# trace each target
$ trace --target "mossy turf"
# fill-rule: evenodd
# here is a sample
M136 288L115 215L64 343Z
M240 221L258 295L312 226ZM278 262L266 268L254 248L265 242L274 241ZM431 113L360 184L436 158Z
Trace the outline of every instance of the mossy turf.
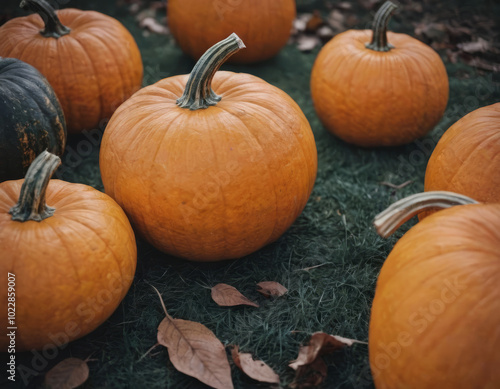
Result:
M317 179L311 198L302 214L285 235L276 242L245 258L211 265L191 263L169 257L140 240L137 274L129 293L111 318L94 332L46 358L48 365L33 360L34 354L29 352L18 355L17 364L41 373L38 377L32 378L28 387L38 387L49 367L68 356L90 358L90 377L84 388L204 388L198 381L176 371L170 362L166 350L158 346L145 355L156 342L157 327L164 316L159 300L151 285L160 290L170 316L204 323L225 345L238 344L241 350L265 361L281 375L283 387L293 380L293 371L286 365L296 357L299 345L317 330L367 342L370 309L379 270L396 240L410 227L411 222L391 239L383 240L377 236L370 224L374 216L397 199L422 190L426 164L437 139L453 122L474 109L500 101L499 74L483 73L461 63L451 64L444 58L450 78L450 101L443 121L424 139L403 147L384 149L363 149L346 144L325 131L314 111L309 90L310 71L319 48L311 53L302 53L293 45L288 45L276 58L255 66L223 66L224 70L251 73L286 91L300 106L309 120L317 143L319 166ZM141 50L145 68L144 86L163 78L189 72L195 63L181 53L170 37L143 34L125 8L110 1L73 1L66 6L98 10L119 18L133 34ZM328 374L324 388L369 388L373 386L368 364L368 347L357 343L328 357ZM59 178L84 183L102 190L98 162L99 149L83 135L70 137ZM220 308L211 300L209 288L220 282L229 283L260 304L260 308L246 307ZM288 288L289 293L281 298L267 300L256 292L256 283L270 280L278 281ZM266 387L247 378L232 364L235 388ZM412 28L396 17L393 28L411 34ZM380 184L384 181L399 184L409 180L414 182L399 190ZM360 18L359 29L367 25L370 15ZM25 387L18 371L18 387Z

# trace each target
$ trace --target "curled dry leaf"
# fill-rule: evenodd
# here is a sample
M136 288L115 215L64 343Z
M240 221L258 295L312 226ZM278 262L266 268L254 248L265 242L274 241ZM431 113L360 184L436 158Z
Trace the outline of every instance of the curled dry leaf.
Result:
M329 14L328 19L328 23L335 31L340 32L345 30L346 29L344 24L345 20L345 17L343 13L337 10L334 10Z
M311 18L307 21L306 26L306 31L309 32L316 32L319 28L325 24L325 22L321 16L320 12L318 10L314 10L312 15Z
M158 343L167 348L170 360L177 370L192 377L196 378L207 385L219 389L233 389L230 367L224 346L217 338L212 331L200 323L178 319L173 319L167 312L163 301L160 294L157 289L153 287L160 297L162 306L165 312L166 316L159 325L157 337Z
M211 292L212 299L220 306L228 306L247 305L255 307L259 307L259 305L253 302L241 294L237 289L232 286L222 283L220 283L212 287Z
M479 37L477 41L461 43L457 44L457 47L461 50L467 53L472 54L480 52L487 52L491 47L491 43Z
M273 281L264 281L257 284L257 285L259 289L257 291L266 297L278 297L282 296L288 292L287 288L284 287L284 286L277 282Z
M296 389L315 388L323 383L327 375L327 366L322 358L316 358L312 363L307 365L301 366L297 369L296 374L294 380L290 385L290 389Z
M262 361L253 359L250 353L240 353L238 346L234 346L231 351L232 358L236 366L242 370L246 375L253 379L261 382L272 383L280 383L280 379L278 375L266 364Z
M298 389L316 387L322 383L326 377L327 369L326 365L320 356L331 353L345 346L351 346L355 343L367 343L319 332L315 332L311 337L308 345L300 347L297 359L289 364L296 372L291 388Z
M151 17L145 17L139 24L140 27L156 34L163 35L168 35L169 33L169 29L165 26L159 23L155 18Z
M321 45L321 41L317 36L301 35L300 35L297 40L297 47L300 51L307 52L312 50L317 46Z
M365 342L349 339L338 336L331 335L321 332L317 332L312 334L308 345L300 347L298 356L296 360L291 362L289 365L292 369L296 370L301 366L307 365L312 363L320 356L331 353L338 349L342 348L345 346L351 346L355 343L361 343L366 344Z
M320 37L323 41L327 41L331 39L335 34L335 33L331 27L327 26L323 26L319 28L316 33L318 37Z
M67 358L59 363L46 373L45 378L45 387L52 389L73 389L83 384L89 378L89 369L86 361L76 358Z

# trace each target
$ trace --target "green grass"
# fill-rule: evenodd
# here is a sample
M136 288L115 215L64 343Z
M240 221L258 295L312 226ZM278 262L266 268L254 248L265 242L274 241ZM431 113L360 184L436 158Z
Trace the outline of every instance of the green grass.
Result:
M225 70L251 73L286 91L301 107L311 124L317 144L319 167L315 188L304 211L287 233L276 242L245 258L211 265L185 262L159 252L144 242L138 242L139 252L137 274L128 295L110 319L93 333L68 345L41 372L69 355L84 358L91 356L90 377L84 388L204 388L198 381L176 371L170 362L166 350L159 346L140 359L156 341L157 326L164 317L158 297L150 285L154 285L161 292L170 316L204 323L225 345L238 344L242 351L252 353L272 366L281 375L284 386L293 380L293 371L286 365L296 357L299 346L313 332L322 331L367 342L370 307L379 271L394 243L409 226L387 241L378 238L371 225L372 217L397 199L422 190L426 164L436 140L457 119L474 109L500 101L498 74L479 73L467 65L446 63L450 79L450 100L444 119L424 141L432 145L427 151L422 151L422 142L391 149L361 149L342 142L325 131L315 114L309 92L309 76L317 50L312 53L301 53L293 46L287 46L276 58L255 66L224 66ZM96 9L118 17L130 30L139 44L145 67L145 86L165 77L190 72L193 62L182 54L169 37L144 36L124 9L113 6L114 2L96 3ZM357 343L328 358L328 376L324 388L369 388L373 386L368 369L368 347ZM74 165L74 155L68 157L85 137L76 135L69 140L67 154L63 159L66 169L61 176L68 181L85 183L102 190L98 164L98 146ZM260 302L260 308L245 307L227 308L219 307L211 300L209 288L220 282L235 286L248 297ZM267 300L256 292L255 283L266 280L277 280L290 290L283 298ZM236 388L261 387L257 383L247 378L233 366L233 380ZM413 184L397 191L380 184L383 180L399 184L412 179ZM32 353L18 355L18 363L31 368ZM30 387L36 387L43 380L41 375L31 381ZM90 2L81 8L94 8ZM360 27L367 23L363 18Z

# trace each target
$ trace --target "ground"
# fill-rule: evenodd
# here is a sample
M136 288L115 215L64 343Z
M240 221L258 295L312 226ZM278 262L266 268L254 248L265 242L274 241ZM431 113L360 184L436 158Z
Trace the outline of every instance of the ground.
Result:
M90 377L83 388L204 388L198 381L176 371L170 362L166 350L160 347L143 356L156 342L157 327L164 315L153 285L160 291L170 316L204 323L225 345L238 344L243 352L250 352L270 365L281 375L284 387L293 380L293 371L286 365L297 356L298 347L314 332L321 331L367 342L370 309L380 268L395 242L415 221L411 222L391 239L383 240L377 236L371 224L373 217L398 198L422 191L426 163L439 137L451 124L472 110L500 101L499 74L468 65L464 59L451 60L444 50L440 51L450 78L450 98L444 118L427 137L404 147L372 149L363 149L343 143L324 129L314 111L309 90L309 75L319 47L310 52L300 52L294 44L289 44L276 58L255 66L224 66L225 70L251 73L284 90L299 104L311 124L317 144L319 169L315 187L305 210L285 235L276 242L245 258L213 265L201 265L171 258L140 240L137 274L128 295L110 319L94 332L44 359L48 363L37 362L35 355L29 352L18 356L18 363L40 372L28 385L36 388L43 380L43 374L54 364L68 356L89 358ZM118 18L133 34L141 51L145 67L144 86L173 75L189 73L194 63L180 51L171 37L144 33L129 13L127 4L117 4L115 0L101 1L72 1L64 6L97 10ZM368 346L357 344L327 357L328 373L324 388L369 388L373 386L368 365ZM81 145L86 136L71 136L63 161L62 179L88 184L102 191L98 163L99 146L88 149ZM236 286L241 292L260 303L261 307L226 308L217 306L210 298L210 287L220 282ZM472 9L479 15L499 14L497 5L490 1L464 2L455 1L438 4L437 8L452 15L463 15ZM289 293L281 299L267 300L256 293L255 284L266 280L276 280L288 288ZM233 380L236 388L261 387L233 367ZM401 15L391 22L391 29L413 34L415 26ZM316 8L327 14L326 1L299 1L301 12ZM371 12L358 6L359 17L354 28L365 28ZM9 0L6 15L14 16L24 14ZM411 180L412 183L399 190L380 184L384 182L400 184Z

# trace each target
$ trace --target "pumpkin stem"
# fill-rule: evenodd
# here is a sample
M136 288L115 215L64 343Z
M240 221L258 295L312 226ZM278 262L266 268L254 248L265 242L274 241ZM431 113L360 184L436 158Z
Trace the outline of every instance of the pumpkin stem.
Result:
M71 30L67 27L62 24L59 19L54 8L45 0L22 0L19 6L23 9L38 13L40 17L41 17L45 24L45 28L39 32L45 37L61 38L59 37L69 34Z
M391 16L398 6L390 1L386 1L380 8L375 15L372 28L373 34L371 43L365 45L367 48L375 51L386 52L395 47L388 43L387 36L387 26Z
M39 222L53 215L55 211L55 208L47 206L45 200L47 187L52 175L62 162L59 157L45 150L32 162L27 172L21 188L19 199L17 204L8 211L12 216L12 220L24 222L30 220Z
M381 237L386 238L392 235L400 226L413 217L422 212L434 209L443 209L458 205L477 204L478 202L466 196L446 191L430 191L412 195L396 202L390 206L384 211L378 214L375 218L373 222L377 232Z
M218 103L222 99L212 90L211 83L215 74L226 60L245 46L241 39L234 33L227 38L214 45L203 54L194 67L190 75L183 94L175 103L182 108L189 108L190 110L205 109Z

